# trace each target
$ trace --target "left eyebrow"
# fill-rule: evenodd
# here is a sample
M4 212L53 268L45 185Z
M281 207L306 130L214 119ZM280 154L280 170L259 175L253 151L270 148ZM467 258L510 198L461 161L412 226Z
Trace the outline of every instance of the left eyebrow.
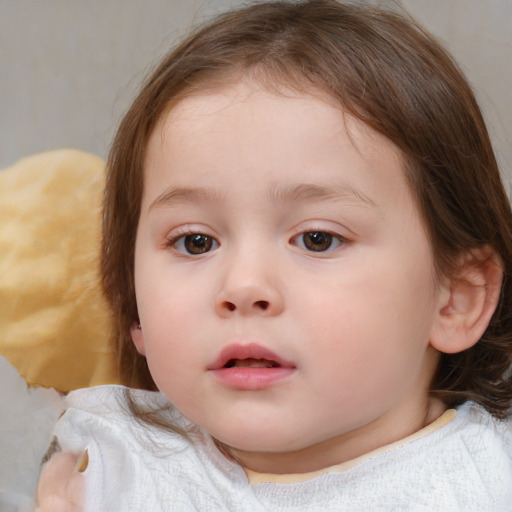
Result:
M354 187L346 185L341 185L325 186L314 184L300 184L290 187L283 188L278 183L270 188L269 193L272 200L276 202L324 201L347 202L353 202L360 203L377 211L381 210L373 199L372 199L360 190Z

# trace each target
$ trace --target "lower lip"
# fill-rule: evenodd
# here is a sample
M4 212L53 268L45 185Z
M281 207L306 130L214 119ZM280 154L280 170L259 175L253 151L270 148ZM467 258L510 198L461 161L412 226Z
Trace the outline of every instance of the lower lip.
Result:
M270 368L252 367L232 367L230 368L222 368L211 371L216 379L226 386L240 390L246 390L250 391L267 389L285 379L294 373L295 369L291 367L274 367Z

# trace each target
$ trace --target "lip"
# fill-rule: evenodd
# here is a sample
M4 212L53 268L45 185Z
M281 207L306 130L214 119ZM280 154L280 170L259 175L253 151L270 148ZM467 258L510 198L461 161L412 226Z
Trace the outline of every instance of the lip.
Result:
M260 390L268 388L274 385L293 374L297 367L290 361L286 360L267 348L255 343L245 345L235 344L227 346L207 369L211 372L215 379L225 386L240 390ZM264 360L272 363L272 367L228 366L228 363L232 360L246 360L244 359Z

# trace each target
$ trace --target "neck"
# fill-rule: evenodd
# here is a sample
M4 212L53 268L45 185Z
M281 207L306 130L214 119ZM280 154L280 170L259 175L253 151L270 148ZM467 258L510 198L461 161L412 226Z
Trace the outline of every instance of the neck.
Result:
M417 432L434 421L445 412L446 406L438 399L429 399L428 405L420 412L402 417L401 422L397 424L383 416L363 426L322 441L314 445L296 450L283 452L249 452L228 447L223 447L226 452L245 468L258 473L279 474L291 474L308 473L320 470L349 461L404 438Z

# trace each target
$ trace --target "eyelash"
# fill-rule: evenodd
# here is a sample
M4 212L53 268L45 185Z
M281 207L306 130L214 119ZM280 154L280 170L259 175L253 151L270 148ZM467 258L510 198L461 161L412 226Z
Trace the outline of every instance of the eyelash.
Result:
M303 231L293 236L290 240L291 244L308 253L319 254L330 252L344 245L351 243L347 239L332 231L324 229L310 229L312 230ZM168 238L166 245L181 254L191 256L200 256L218 248L220 244L215 238L199 231L193 231L190 229L186 229ZM301 237L308 235L320 235L327 235L326 246L325 248L318 250L306 247L308 245L304 241L302 246L296 243ZM185 247L181 249L177 247L181 241L184 245L189 237L204 237L203 243L206 243L206 250L202 251L201 245L197 245L198 251L194 253L190 251ZM335 243L335 247L331 246Z
M326 229L319 228L317 229L308 229L307 231L303 231L294 236L290 241L292 244L302 237L309 234L309 235L316 234L328 235L329 239L329 246L324 250L315 251L314 249L309 249L305 247L301 247L295 243L296 246L305 251L309 253L318 254L326 253L332 251L349 243L349 240L334 232ZM335 247L331 247L332 243L337 241L338 245Z
M193 231L189 229L185 229L167 239L166 246L171 248L175 250L181 254L191 256L199 256L207 253L216 248L220 245L218 241L213 237L199 231ZM181 250L176 246L182 241L184 245L189 237L205 237L207 245L207 249L202 253L199 246L199 252L195 253L185 250Z

